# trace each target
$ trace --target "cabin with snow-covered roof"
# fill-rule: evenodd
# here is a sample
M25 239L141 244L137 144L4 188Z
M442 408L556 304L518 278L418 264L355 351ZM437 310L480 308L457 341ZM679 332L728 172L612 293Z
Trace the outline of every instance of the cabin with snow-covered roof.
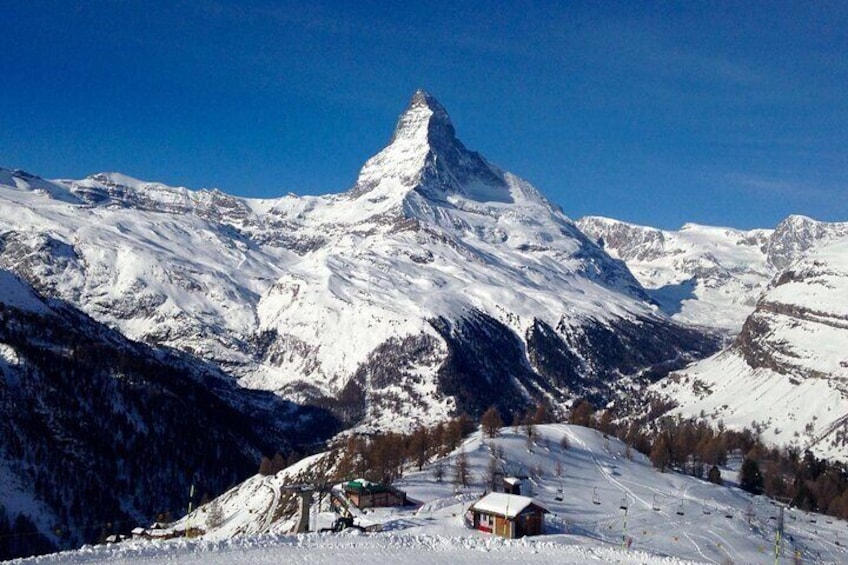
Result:
M363 479L357 479L345 483L343 489L346 496L354 505L361 509L376 507L404 506L407 502L406 494L404 492L387 485L376 483Z
M507 494L520 495L523 493L521 491L522 487L522 478L514 476L509 476L504 478L503 483L503 492Z
M544 514L549 513L547 509L534 499L529 497L504 493L489 493L470 507L474 528L483 531L492 533L507 538L516 538L542 534L544 527Z

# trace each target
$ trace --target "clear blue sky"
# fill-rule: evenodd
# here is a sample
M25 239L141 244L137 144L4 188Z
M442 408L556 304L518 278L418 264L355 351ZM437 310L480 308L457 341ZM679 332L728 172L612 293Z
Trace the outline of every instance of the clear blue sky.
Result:
M574 218L593 213L672 229L687 221L742 227L770 227L791 212L826 220L848 220L848 3L842 2L536 2L366 2L95 1L0 0L4 20L0 35L0 166L25 169L48 178L79 178L98 171L119 171L139 178L195 188L210 187L245 196L339 192L351 186L363 161L387 143L397 118L416 87L426 88L446 106L464 143L498 165L531 181Z

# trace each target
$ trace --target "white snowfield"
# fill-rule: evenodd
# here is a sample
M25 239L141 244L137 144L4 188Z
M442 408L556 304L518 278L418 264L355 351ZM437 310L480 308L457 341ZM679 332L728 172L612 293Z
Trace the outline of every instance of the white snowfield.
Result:
M19 563L67 564L110 563L118 565L130 565L148 563L200 563L208 565L321 564L357 563L427 565L482 565L492 563L533 563L557 565L608 564L681 565L692 561L654 555L639 551L627 552L619 548L575 544L565 536L552 536L550 540L508 540L492 538L433 535L367 534L347 532L340 534L316 534L292 536L266 535L219 542L189 541L180 540L156 546L134 543L108 548L85 548L76 552L26 560Z
M763 426L763 439L780 444L796 443L802 447L810 447L820 455L845 460L847 451L843 438L848 420L848 263L848 238L842 238L817 249L776 277L761 299L736 342L725 350L674 374L653 387L679 403L679 412L696 417L702 413L714 420L722 419L727 425L737 427L751 426L753 421Z
M443 459L430 462L422 471L411 471L395 485L417 503L416 507L369 509L358 515L357 523L381 523L382 533L341 532L286 535L295 518L284 516L273 522L282 486L302 483L304 471L321 464L322 454L303 461L271 477L256 476L218 498L223 522L200 539L163 542L134 541L21 561L48 564L117 562L122 563L176 562L183 563L336 563L340 561L382 563L487 563L491 562L578 563L773 563L779 508L762 497L752 497L732 486L719 486L688 476L657 472L640 453L628 459L625 445L594 430L560 424L537 426L538 436L529 451L525 436L506 427L497 439L482 439L479 433L473 434L460 449ZM522 482L533 490L527 494L553 512L545 517L546 535L518 540L505 540L466 527L463 517L470 506L482 496L490 461L497 452L499 469L530 476ZM786 508L778 563L793 563L796 555L806 563L844 563L848 558L848 522ZM473 484L458 490L452 485L453 465L462 450L468 460ZM187 523L204 528L211 502L174 526L180 530ZM325 508L314 508L311 518L313 528L329 527L334 516ZM440 464L446 473L443 482L436 481L434 470ZM722 468L724 479L734 481L735 472ZM561 447L563 437L570 443L566 450ZM627 539L632 538L629 550L624 547Z
M2 258L3 267L22 275L39 290L72 303L96 319L118 329L129 337L183 348L224 361L242 361L237 342L250 334L257 324L254 303L282 272L278 265L288 253L274 247L260 248L232 235L224 227L192 214L173 214L122 206L91 206L71 199L78 186L19 176L14 177L15 186L9 186L0 175L0 222L7 245L20 249L19 254L9 250ZM114 175L142 194L167 201L186 189L161 188ZM89 178L79 185L107 185ZM52 197L63 190L67 198ZM48 194L41 187L48 185L53 188Z
M601 217L590 216L579 219L576 225L595 241L602 240L604 249L613 256L624 261L639 281L672 318L687 323L725 330L730 336L737 333L773 277L811 251L835 239L848 235L848 223L820 222L797 214L786 219L774 229L745 230L689 224L676 231L662 230Z

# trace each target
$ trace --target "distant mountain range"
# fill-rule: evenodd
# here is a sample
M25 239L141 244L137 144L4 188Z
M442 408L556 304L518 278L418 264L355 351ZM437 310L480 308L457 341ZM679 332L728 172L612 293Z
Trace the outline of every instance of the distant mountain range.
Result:
M755 428L761 431L765 440L779 444L794 444L802 449L811 448L822 455L845 461L848 442L848 239L842 239L817 248L804 258L792 264L775 277L761 296L732 345L717 355L693 365L654 385L655 389L678 402L682 414L695 416L704 415L715 422L720 419L730 426Z
M506 414L519 414L539 401L559 411L578 395L604 402L615 396L620 377L672 369L717 350L718 341L709 328L688 328L662 313L623 262L612 258L527 182L492 165L458 141L445 109L430 95L418 91L399 120L390 144L365 164L353 188L338 195L255 200L236 198L217 191L194 191L138 181L119 174L100 174L78 181L47 181L19 171L0 172L2 188L0 264L46 295L64 300L132 339L180 350L222 367L247 388L272 391L289 400L330 409L348 426L403 428L442 420L459 411L475 416L494 403Z
M624 261L648 293L672 319L689 324L724 330L734 337L772 279L812 249L837 239L848 237L848 223L825 223L801 216L790 216L773 229L740 230L687 224L677 232L636 225L601 217L585 217L577 221L578 227L599 244L612 256Z
M715 424L720 420L730 427L757 427L768 441L812 449L828 457L845 460L848 441L848 247L848 223L827 223L792 215L772 230L745 231L689 225L674 233L603 218L583 218L576 223L612 255L622 259L668 315L677 321L725 330L733 342L719 354L679 371L650 388L680 405L678 412L688 416L706 416Z

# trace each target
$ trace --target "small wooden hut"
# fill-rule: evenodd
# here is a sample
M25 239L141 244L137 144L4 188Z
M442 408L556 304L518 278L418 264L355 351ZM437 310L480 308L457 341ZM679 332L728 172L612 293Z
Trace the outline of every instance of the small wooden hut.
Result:
M542 534L544 529L544 514L549 513L547 509L535 500L524 496L501 493L489 493L470 507L474 528L508 538L516 538Z
M357 479L344 484L345 496L360 509L375 507L380 507L403 506L408 502L404 492L387 485L371 482L364 479Z

